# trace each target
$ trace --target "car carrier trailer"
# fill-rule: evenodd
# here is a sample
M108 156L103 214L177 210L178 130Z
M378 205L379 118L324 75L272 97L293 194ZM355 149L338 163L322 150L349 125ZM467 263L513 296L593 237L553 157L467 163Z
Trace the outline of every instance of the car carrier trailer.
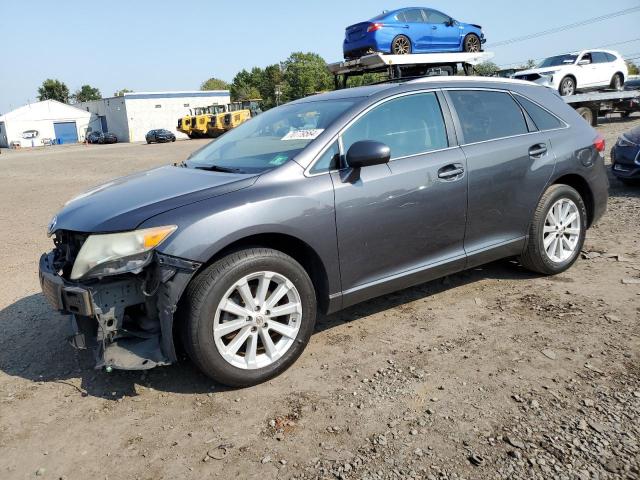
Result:
M597 126L598 117L611 113L620 113L624 118L636 111L640 111L640 90L632 90L630 91L603 91L577 94L569 96L562 97L565 102L571 106L589 123L593 126Z
M494 54L489 52L464 53L439 53L400 55L390 55L377 53L364 56L357 59L333 63L328 65L328 69L334 76L336 89L346 88L348 77L362 75L368 73L387 73L390 80L395 80L410 77L438 75L455 75L461 68L467 76L473 74L473 66L493 58Z

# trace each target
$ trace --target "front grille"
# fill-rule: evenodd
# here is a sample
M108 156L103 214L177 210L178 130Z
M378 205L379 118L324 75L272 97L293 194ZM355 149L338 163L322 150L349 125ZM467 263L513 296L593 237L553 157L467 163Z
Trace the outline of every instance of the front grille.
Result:
M534 81L540 78L541 78L539 74L528 74L526 75L521 75L514 77L517 79L530 81Z
M54 252L53 267L56 272L62 272L62 276L68 280L76 258L82 246L88 237L88 234L74 232L61 230L55 233L54 242L55 247Z

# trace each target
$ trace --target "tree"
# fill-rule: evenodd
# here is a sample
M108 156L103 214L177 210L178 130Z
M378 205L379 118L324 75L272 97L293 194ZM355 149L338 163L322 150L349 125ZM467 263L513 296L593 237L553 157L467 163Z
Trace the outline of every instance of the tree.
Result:
M309 53L295 52L290 55L288 59L283 62L284 78L285 83L284 94L287 100L294 100L319 92L333 89L333 80L324 60L321 56L315 53Z
M212 77L202 83L199 90L229 90L229 84L223 80L213 77Z
M628 74L631 75L636 75L640 74L640 69L633 61L629 60L627 60Z
M64 83L56 79L46 79L38 89L38 99L41 101L50 99L65 103L69 103L69 89Z
M536 67L536 62L532 59L530 59L524 64L516 68L519 70L525 70L532 69Z
M474 66L474 70L477 75L484 76L492 76L496 74L500 69L495 63L487 61L488 62L483 62L478 64Z
M83 85L80 89L76 90L72 97L75 103L77 103L94 100L101 100L102 96L99 89L88 85Z
M241 101L260 97L259 85L262 77L262 68L254 67L251 72L244 69L237 73L229 88L230 90L232 101Z
M124 96L125 93L133 93L133 90L132 90L125 88L114 92L114 96L117 97Z
M386 73L376 72L371 73L367 73L349 78L348 83L348 87L356 87L368 85L384 81L388 79L388 75Z

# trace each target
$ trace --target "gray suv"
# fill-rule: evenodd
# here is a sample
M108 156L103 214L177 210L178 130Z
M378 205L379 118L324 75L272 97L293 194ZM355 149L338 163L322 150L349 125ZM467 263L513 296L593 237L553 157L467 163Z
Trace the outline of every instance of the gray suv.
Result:
M70 315L72 345L95 351L97 368L146 369L175 362L178 343L203 372L225 385L244 386L263 382L288 368L303 351L313 331L317 312L332 313L361 301L505 257L518 257L523 266L541 274L556 274L569 268L578 257L587 230L606 209L608 183L603 162L604 140L551 89L515 80L440 77L336 91L302 99L265 112L192 154L185 162L124 177L96 188L68 202L48 226L56 248L40 257L41 290L56 310Z

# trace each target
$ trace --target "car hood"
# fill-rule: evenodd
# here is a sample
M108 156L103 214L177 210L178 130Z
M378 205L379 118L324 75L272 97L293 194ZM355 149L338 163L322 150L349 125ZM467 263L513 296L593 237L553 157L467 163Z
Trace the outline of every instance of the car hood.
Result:
M199 201L228 193L251 186L258 179L256 174L242 174L214 172L174 166L166 166L120 178L95 188L76 197L67 203L51 222L50 233L57 230L66 230L89 233L122 231L135 229L143 222L158 214Z
M561 66L557 66L553 67L537 68L519 71L514 74L515 77L523 75L535 74L539 74L543 72L557 71L564 67Z

